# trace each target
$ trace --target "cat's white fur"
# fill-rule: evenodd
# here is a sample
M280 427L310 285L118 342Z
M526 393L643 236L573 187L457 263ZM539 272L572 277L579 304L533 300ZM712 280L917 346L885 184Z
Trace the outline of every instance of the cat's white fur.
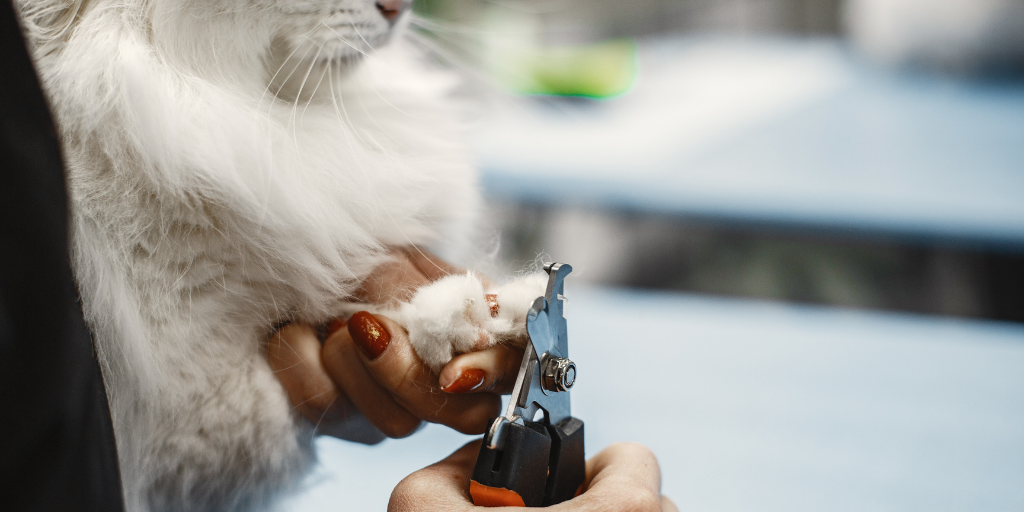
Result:
M398 41L378 50L393 30L369 0L17 0L63 140L73 212L73 264L108 389L129 510L233 510L257 508L294 483L310 465L312 428L297 418L260 351L274 323L287 319L318 323L337 315L363 278L387 257L386 247L430 243L456 235L474 217L480 203L474 174L447 97L454 81L424 64L415 51ZM480 347L481 332L486 344L521 335L522 316L544 285L538 276L513 286L497 319L481 308L484 291L479 280L469 275L450 277L424 290L393 314L408 326L417 349L435 369L457 352Z
M456 354L479 350L500 343L521 344L527 338L526 319L532 303L545 292L548 276L542 273L532 273L499 287L489 288L474 273L448 276L420 289L410 301L396 309L378 311L403 324L409 332L410 338L421 360L437 372ZM500 305L487 302L487 295L493 295L496 301L500 298Z

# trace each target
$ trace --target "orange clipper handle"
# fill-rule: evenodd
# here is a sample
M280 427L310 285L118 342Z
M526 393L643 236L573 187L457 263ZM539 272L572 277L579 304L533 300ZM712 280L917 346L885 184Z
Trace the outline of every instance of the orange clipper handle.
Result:
M473 502L476 506L487 507L526 507L525 503L522 497L514 491L507 489L487 486L479 483L475 480L471 480L470 485L470 494Z

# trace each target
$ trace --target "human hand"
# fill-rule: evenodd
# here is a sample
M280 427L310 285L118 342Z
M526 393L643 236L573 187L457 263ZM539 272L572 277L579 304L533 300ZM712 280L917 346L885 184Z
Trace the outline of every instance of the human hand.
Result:
M361 437L360 429L366 430L363 418L388 437L404 437L414 432L423 420L445 424L463 433L478 434L484 431L489 420L498 415L501 394L511 391L522 355L522 349L501 345L455 357L436 375L423 365L411 347L406 330L388 318L360 311L346 322L338 320L332 323L326 340L321 344L313 328L302 324L288 324L271 338L268 348L268 360L295 408L317 427L318 432L352 440L371 443L381 440L379 436ZM356 298L379 304L393 304L408 300L419 287L450 274L465 272L413 247L409 250L396 250L392 261L378 268L364 283Z
M586 467L587 476L582 494L567 502L549 507L551 511L574 512L622 511L637 512L678 512L676 506L660 493L661 483L660 470L656 458L647 448L637 444L619 443L607 448L588 461ZM388 512L421 512L442 510L453 512L463 512L492 510L474 505L468 492L469 483L480 447L480 441L472 441L444 460L410 475L401 481L392 493L388 508Z

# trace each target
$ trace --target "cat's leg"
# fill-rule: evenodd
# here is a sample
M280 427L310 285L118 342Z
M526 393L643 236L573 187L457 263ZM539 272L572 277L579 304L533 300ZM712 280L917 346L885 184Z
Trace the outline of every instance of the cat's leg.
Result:
M128 280L128 272L111 270L110 259L90 257L90 244L101 238L78 238L80 287L104 375L114 425L127 508L131 512L174 510L259 510L272 503L278 492L291 486L312 466L312 430L296 421L289 402L259 348L267 329L251 318L228 314L223 292L191 293L191 300L167 302L161 294L147 294Z
M137 373L131 377L141 383L142 392L120 389L113 410L126 487L131 491L128 497L135 505L131 510L262 510L272 504L280 492L294 485L312 465L312 432L292 414L291 408L269 366L256 348L260 340L254 333L249 344L236 332L201 329L178 329L165 327L146 332L144 341L156 346L174 345L173 349L156 348L147 352L160 361L158 370L139 376L136 365L120 366L119 371Z

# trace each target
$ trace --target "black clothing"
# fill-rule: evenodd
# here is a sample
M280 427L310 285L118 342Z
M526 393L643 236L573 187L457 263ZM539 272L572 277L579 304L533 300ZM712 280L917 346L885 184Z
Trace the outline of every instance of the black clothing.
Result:
M69 263L68 242L68 210L62 160L54 127L10 2L0 0L0 509L15 511L92 511L117 512L124 508L112 426L100 371L83 317Z

